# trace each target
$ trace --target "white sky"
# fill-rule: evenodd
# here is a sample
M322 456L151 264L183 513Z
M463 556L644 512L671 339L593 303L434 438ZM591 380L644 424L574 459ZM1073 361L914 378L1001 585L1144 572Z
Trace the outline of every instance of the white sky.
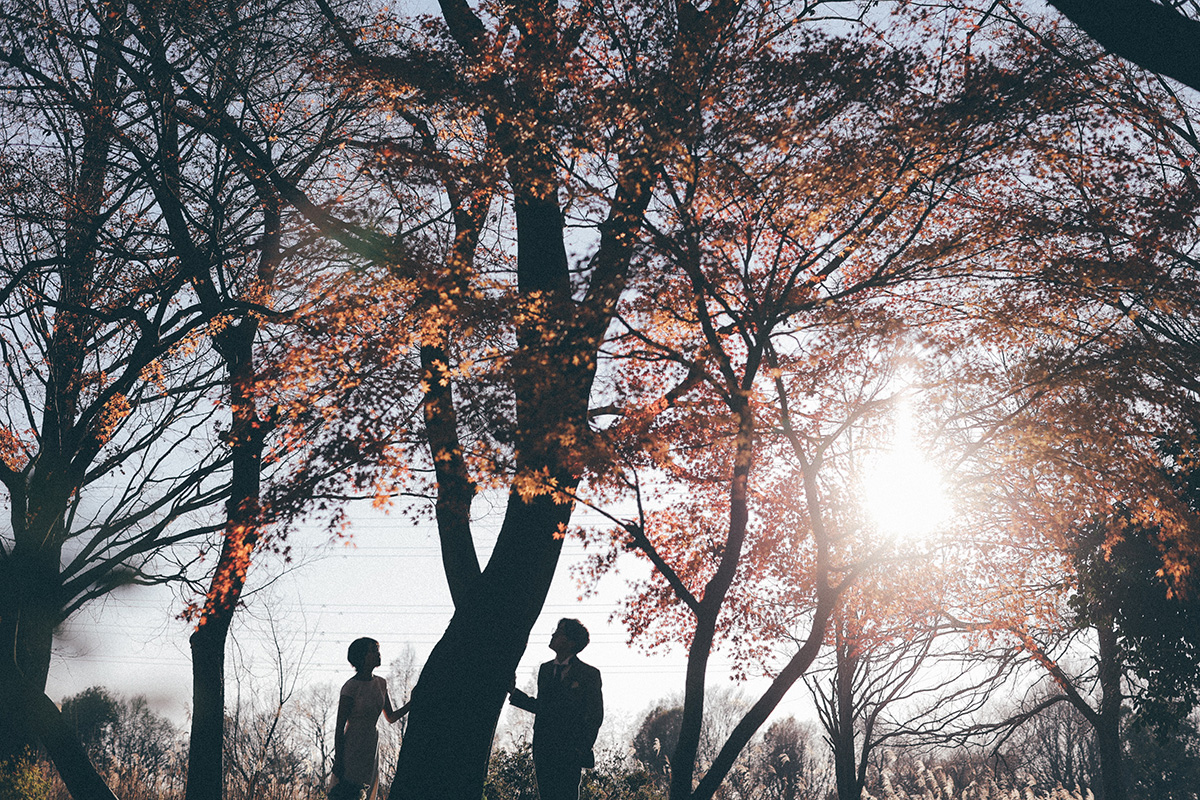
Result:
M344 658L348 643L361 635L380 640L385 675L389 663L411 644L421 665L451 618L452 609L432 523L415 528L398 513L385 515L367 508L353 517L351 544L331 543L324 529L308 528L291 537L299 564L263 589L272 567L264 566L251 573L252 593L238 619L227 662L227 683L239 678L269 695L276 683L272 641L277 637L300 686L326 683L337 686L353 673ZM187 623L175 618L182 605L169 588L127 589L80 612L65 624L56 643L47 692L56 701L96 684L126 696L145 694L155 709L185 726L190 703L191 683ZM577 617L590 629L592 641L581 658L602 670L608 729L621 736L656 701L683 692L685 651L646 655L626 644L627 636L619 622L609 620L625 590L625 577L605 577L599 594L584 600L569 570L585 553L578 540L568 539L551 591L518 671L518 684L532 684L538 664L552 656L546 644L559 617ZM776 713L808 721L814 717L807 689L797 684ZM729 687L729 661L718 656L710 662L710 686ZM493 537L484 536L480 557L486 557Z

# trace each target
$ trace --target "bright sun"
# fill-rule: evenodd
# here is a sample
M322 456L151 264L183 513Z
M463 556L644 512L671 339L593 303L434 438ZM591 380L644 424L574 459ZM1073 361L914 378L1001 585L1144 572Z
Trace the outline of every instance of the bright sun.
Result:
M913 440L911 411L903 404L897 411L895 435L890 447L865 471L864 498L867 512L882 534L898 540L913 540L931 534L950 518L951 505L944 491L942 474L924 456Z

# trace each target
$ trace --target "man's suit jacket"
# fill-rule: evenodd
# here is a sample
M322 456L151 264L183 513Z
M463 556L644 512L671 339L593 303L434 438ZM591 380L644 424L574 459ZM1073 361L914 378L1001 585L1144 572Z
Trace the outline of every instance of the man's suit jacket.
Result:
M594 767L593 747L603 718L603 706L600 671L573 656L565 669L561 680L554 677L554 661L541 664L538 676L538 697L534 698L519 690L511 692L511 702L518 707L535 713L533 748L535 761L555 761L581 766Z

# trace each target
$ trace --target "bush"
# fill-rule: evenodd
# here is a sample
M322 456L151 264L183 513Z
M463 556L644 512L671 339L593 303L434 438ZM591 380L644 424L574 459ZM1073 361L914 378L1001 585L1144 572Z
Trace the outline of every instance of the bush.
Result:
M617 756L598 760L596 770L585 770L580 791L580 800L665 800L667 794L659 788L659 784L634 756Z
M522 743L512 750L500 749L493 752L489 765L483 796L483 800L538 800L536 789L531 747L528 743Z
M596 769L583 771L579 800L665 800L665 793L657 789L651 775L631 756L620 755L598 759ZM499 749L492 754L484 790L483 800L538 800L531 746L527 743L522 743L512 749Z
M25 756L0 763L0 800L49 800L51 783L42 763L33 757L32 753L27 752Z

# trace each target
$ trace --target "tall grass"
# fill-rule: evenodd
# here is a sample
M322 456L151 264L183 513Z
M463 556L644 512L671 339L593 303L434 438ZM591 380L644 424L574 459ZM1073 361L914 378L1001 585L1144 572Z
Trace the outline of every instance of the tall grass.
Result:
M901 775L888 768L881 771L876 793L864 791L862 800L1096 800L1089 789L1077 787L1069 788L1060 786L1049 790L1036 790L1032 784L1015 785L1011 777L1005 776L998 777L992 769L978 768L967 785L957 786L950 775L940 768L928 769L919 761Z

